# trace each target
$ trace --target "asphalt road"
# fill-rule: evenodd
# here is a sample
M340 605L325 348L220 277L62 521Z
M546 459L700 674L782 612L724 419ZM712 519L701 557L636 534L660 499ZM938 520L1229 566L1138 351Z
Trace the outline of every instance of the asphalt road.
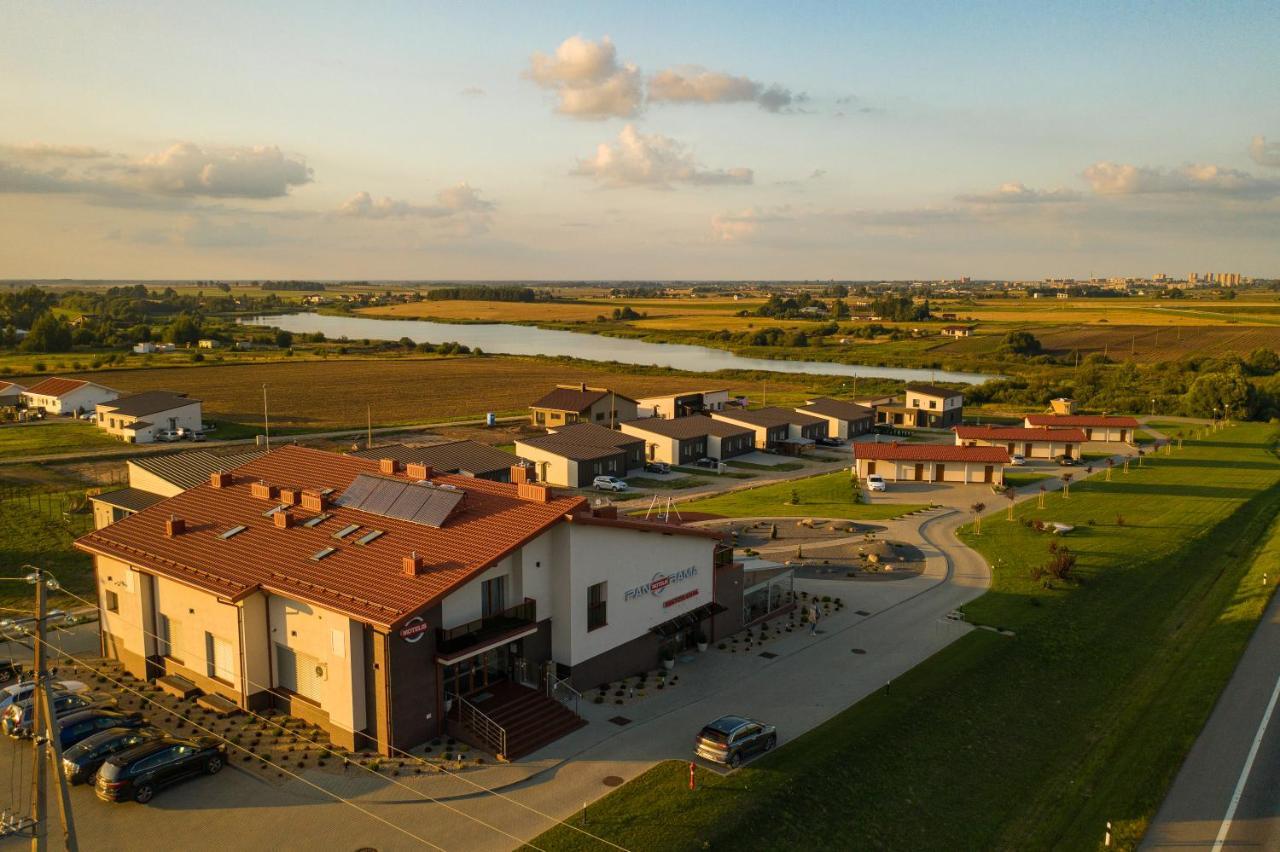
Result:
M1145 850L1280 849L1280 600L1280 598L1274 596L1219 701L1188 755L1140 847ZM1274 581L1280 573L1280 565L1272 577Z

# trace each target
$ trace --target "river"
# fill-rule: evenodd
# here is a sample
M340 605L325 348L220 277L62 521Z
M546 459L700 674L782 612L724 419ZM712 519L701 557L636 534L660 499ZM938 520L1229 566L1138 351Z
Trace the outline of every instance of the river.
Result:
M243 324L279 327L296 334L323 333L328 340L347 339L397 340L407 337L416 343L453 341L494 354L564 356L596 361L658 366L694 372L738 370L895 379L905 381L943 381L978 385L995 376L967 372L848 364L832 362L783 360L744 357L724 350L693 345L660 343L511 324L456 324L414 320L380 319L301 312L289 314L258 316L242 320Z

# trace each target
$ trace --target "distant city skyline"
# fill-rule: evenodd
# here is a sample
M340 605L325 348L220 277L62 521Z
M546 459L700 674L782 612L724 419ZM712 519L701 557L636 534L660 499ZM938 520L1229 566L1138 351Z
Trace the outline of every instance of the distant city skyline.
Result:
M616 280L1054 278L1185 276L1175 270L1237 270L1245 277L1280 277L1280 96L1274 54L1280 22L1267 2L1076 4L1048 8L1015 3L743 6L729 3L434 6L404 3L334 9L305 4L92 3L6 4L0 48L0 278Z

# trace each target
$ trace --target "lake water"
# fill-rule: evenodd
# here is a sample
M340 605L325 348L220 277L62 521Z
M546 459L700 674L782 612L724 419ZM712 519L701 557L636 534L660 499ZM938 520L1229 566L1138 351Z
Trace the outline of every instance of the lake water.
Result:
M568 356L582 359L671 368L695 372L711 372L727 369L893 379L907 381L943 381L978 385L994 376L984 374L952 371L744 357L721 349L681 344L668 344L511 324L453 324L424 321L326 315L310 312L252 317L241 321L245 324L275 326L297 334L323 333L331 341L339 338L388 340L411 339L416 343L453 341L494 354Z

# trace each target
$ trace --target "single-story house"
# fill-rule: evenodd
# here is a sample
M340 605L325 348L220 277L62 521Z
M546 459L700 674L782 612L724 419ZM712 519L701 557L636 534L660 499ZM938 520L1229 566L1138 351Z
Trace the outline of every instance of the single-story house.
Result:
M101 385L85 380L53 377L38 382L22 392L22 396L29 408L42 408L47 414L66 415L76 415L94 410L99 403L111 401L119 397L119 392Z
M578 423L591 423L615 429L618 422L637 418L637 401L609 389L588 387L584 382L576 385L560 385L531 405L531 423L535 426L549 428Z
M751 429L754 434L754 445L756 450L773 449L793 454L813 445L818 437L828 437L827 420L794 410L772 407L715 412L711 415L714 419Z
M942 335L955 338L966 338L971 336L973 331L973 327L966 325L949 325L943 327L941 331Z
M100 529L159 501L208 482L211 474L222 471L231 471L266 454L262 449L233 454L218 455L205 451L191 451L141 457L127 460L128 487L90 496L94 511L95 528Z
M657 417L670 419L724 410L729 401L728 389L700 391L637 398L637 418Z
M545 684L567 678L579 691L657 666L663 653L683 654L702 634L713 640L740 629L742 614L742 570L718 534L694 528L619 518L612 507L592 509L585 498L555 494L545 486L433 474L424 468L286 445L232 472L214 472L207 482L80 538L75 546L92 555L100 612L101 653L141 679L176 674L247 709L274 708L318 724L343 748L411 749L435 737L453 735L516 760L584 723L546 692ZM467 706L481 707L499 730L473 728Z
M642 468L645 461L645 442L640 438L590 423L579 423L557 427L549 434L528 438L517 438L514 449L519 457L532 463L538 482L567 487L590 487L596 476L609 475L622 478L630 471Z
M877 423L904 428L919 428L948 429L963 422L963 396L961 392L926 384L913 383L906 385L904 401L876 406Z
M643 439L646 449L646 459L676 465L690 464L704 457L722 460L753 451L754 435L752 429L698 414L668 419L653 417L624 422L619 426L622 433Z
M203 428L201 400L190 398L186 394L157 390L120 397L109 402L99 403L96 407L96 425L108 433L131 443L149 443L155 441L160 432L180 429L198 431Z
M856 443L853 448L857 475L863 479L872 474L879 474L887 480L903 481L977 483L1002 483L1004 467L1011 460L1004 447L963 446L932 444L905 444L895 443Z
M1136 418L1127 416L1042 414L1026 416L1024 422L1026 427L1051 428L1077 428L1083 430L1086 441L1130 443L1134 440L1134 432L1140 425Z
M1062 456L1073 458L1079 457L1079 446L1086 441L1084 432L1079 429L1063 429L987 426L957 426L952 429L956 436L955 443L959 446L991 446L1004 447L1010 455L1019 454L1027 458L1053 459Z
M520 459L513 454L479 442L468 440L458 440L428 446L414 447L397 444L353 451L349 454L356 457L377 459L390 458L405 464L413 463L422 464L441 474L454 474L500 482L510 482L511 467L520 463Z
M808 400L804 406L796 408L797 412L821 418L828 423L827 433L829 437L847 440L873 431L875 415L873 409L851 402L824 397Z
M27 388L10 381L0 380L0 407L15 407L21 404L23 400L23 394Z

